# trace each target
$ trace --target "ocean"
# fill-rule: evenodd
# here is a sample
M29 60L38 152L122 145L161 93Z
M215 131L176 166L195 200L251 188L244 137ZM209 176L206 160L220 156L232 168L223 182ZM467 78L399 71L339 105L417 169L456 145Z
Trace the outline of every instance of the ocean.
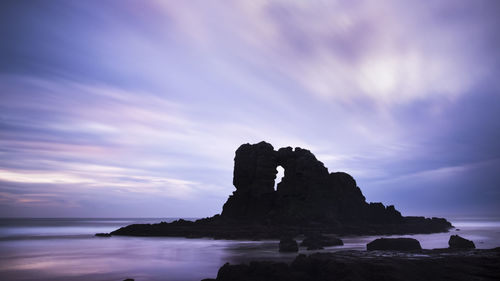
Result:
M226 263L239 263L254 260L270 260L291 261L296 257L297 253L278 253L278 240L256 241L234 241L207 239L120 237L95 237L94 233L109 232L123 226L134 223L153 223L163 221L173 222L173 218L126 219L120 218L99 219L91 218L68 218L22 219L0 219L0 280L64 280L68 281L79 280L113 280L120 281L130 277L138 281L152 280L185 281L215 278L219 267ZM412 237L419 240L423 248L446 248L450 234L458 234L475 242L477 248L492 248L500 246L500 219L483 218L449 219L456 228L447 233L396 236L399 237ZM367 243L381 236L341 237L345 246L329 247L322 252L345 250L364 250ZM316 251L308 251L301 249L300 253L308 254Z

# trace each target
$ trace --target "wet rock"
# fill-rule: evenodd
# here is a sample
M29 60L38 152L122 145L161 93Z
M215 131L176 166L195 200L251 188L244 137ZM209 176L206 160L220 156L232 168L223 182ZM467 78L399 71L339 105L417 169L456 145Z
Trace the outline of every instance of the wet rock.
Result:
M458 235L451 235L448 244L449 244L449 248L456 249L474 249L475 247L475 245L473 241L466 239Z
M297 252L298 250L298 244L293 238L289 237L285 237L281 239L279 243L279 251L282 252Z
M320 250L325 248L318 242L316 241L311 243L310 243L308 247L307 245L307 250Z
M334 237L325 236L320 234L308 234L301 243L300 246L305 247L307 247L307 250L315 250L322 249L325 247L334 246L338 246L343 245L343 241L341 239Z
M422 250L421 246L418 240L411 238L379 238L367 244L367 250L371 251L374 250L386 250L401 251Z
M109 233L96 233L95 236L100 237L111 237L111 234Z
M394 281L439 280L467 281L472 280L500 280L500 253L497 249L490 250L477 250L467 255L462 254L456 251L424 250L425 257L416 257L412 255L403 253L390 256L381 255L376 252L355 251L331 253L317 253L307 256L300 254L291 264L272 262L251 262L247 264L234 265L226 264L219 269L216 280L221 281L260 281L265 280L282 281L323 281L336 280L341 281L390 280Z

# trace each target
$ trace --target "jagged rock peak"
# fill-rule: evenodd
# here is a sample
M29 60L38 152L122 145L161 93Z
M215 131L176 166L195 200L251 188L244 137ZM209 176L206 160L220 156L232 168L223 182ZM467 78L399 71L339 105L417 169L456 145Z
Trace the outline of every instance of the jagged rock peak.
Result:
M380 203L368 206L362 193L353 177L346 173L340 172L330 173L323 163L317 159L311 151L298 147L294 149L287 147L281 148L276 151L272 145L263 141L256 144L243 144L236 150L234 162L233 184L236 190L223 207L222 216L228 218L262 221L278 221L284 223L301 223L305 221L317 221L331 223L337 223L347 220L360 220L370 218L373 212L377 214L376 220L396 220L402 217L394 208L387 208ZM278 165L284 168L284 177L274 190L275 182Z

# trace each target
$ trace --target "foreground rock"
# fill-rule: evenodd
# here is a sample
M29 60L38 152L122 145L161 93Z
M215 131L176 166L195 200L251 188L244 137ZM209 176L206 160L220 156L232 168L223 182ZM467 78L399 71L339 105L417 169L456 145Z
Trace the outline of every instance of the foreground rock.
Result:
M451 235L448 243L450 248L455 249L473 249L475 248L475 244L471 241L461 237L462 236L456 235Z
M402 251L406 251L421 250L422 248L418 240L411 238L379 238L367 244L367 251L378 250L383 250Z
M282 238L279 243L279 252L298 252L298 245L296 241L294 239L289 237L284 237L286 238Z
M170 223L131 225L112 232L111 235L212 237L232 239L237 238L278 238L285 234L295 235L314 232L344 234L395 234L444 232L453 226L443 218L404 217L392 206L385 206L381 203L367 203L355 180L348 174L340 172L331 173L308 149L286 147L275 151L271 144L264 142L255 144L243 144L236 150L234 162L233 184L236 189L224 205L221 214L194 222L180 221ZM284 176L274 190L278 165L284 168Z
M248 264L232 265L226 264L219 269L216 279L206 279L206 280L229 281L263 281L267 280L284 281L304 281L349 280L353 281L376 280L396 281L431 280L453 280L457 281L468 280L500 280L500 248L489 250L456 251L448 250L423 250L416 252L420 255L408 254L400 254L396 253L392 256L385 256L376 255L377 252L351 251L332 253L318 253L307 256L299 255L291 264L272 262L252 262Z
M343 241L341 239L334 237L330 237L319 234L308 234L301 243L300 246L305 247L307 247L307 250L314 250L323 249L324 247L335 246L339 246L343 245Z

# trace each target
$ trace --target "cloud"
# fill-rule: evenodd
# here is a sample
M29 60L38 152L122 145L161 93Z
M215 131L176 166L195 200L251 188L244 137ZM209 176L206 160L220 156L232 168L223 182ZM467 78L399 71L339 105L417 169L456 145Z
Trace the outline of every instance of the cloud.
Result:
M100 3L92 1L74 3L41 1L33 5L15 3L2 10L0 35L5 39L0 47L0 143L1 192L5 202L23 202L23 206L55 205L48 214L57 214L56 208L71 207L75 214L106 212L115 214L134 209L144 215L166 210L171 213L201 215L220 211L220 206L233 190L231 184L234 150L241 144L266 140L277 148L287 146L308 148L332 171L347 171L354 176L369 198L383 193L387 200L406 202L403 196L382 192L406 183L390 181L410 175L428 175L426 171L447 171L448 167L460 167L500 158L498 127L495 122L500 104L498 77L499 67L496 3L459 1L434 3L387 1L314 2L288 1L239 1L222 4L204 2L152 2L139 6L133 1ZM37 213L41 208L11 209L11 213ZM485 179L495 170L485 169Z
M238 57L258 67L266 65L265 73L274 72L309 93L322 98L345 102L358 101L367 98L379 104L408 103L417 100L440 97L452 99L465 93L490 71L495 64L483 53L489 46L467 47L471 40L486 42L495 26L488 26L494 16L487 7L479 7L472 3L460 2L460 13L443 17L439 15L449 10L450 2L430 3L411 2L404 5L395 1L372 2L368 1L356 1L352 3L342 3L334 1L321 1L304 4L297 1L252 1L252 3L238 2L223 6L212 5L207 9L192 10L187 3L178 5L162 4L162 8L174 15L171 21L203 51L210 52L213 57L231 58ZM223 25L210 19L214 14L232 24ZM466 13L470 8L474 13Z

